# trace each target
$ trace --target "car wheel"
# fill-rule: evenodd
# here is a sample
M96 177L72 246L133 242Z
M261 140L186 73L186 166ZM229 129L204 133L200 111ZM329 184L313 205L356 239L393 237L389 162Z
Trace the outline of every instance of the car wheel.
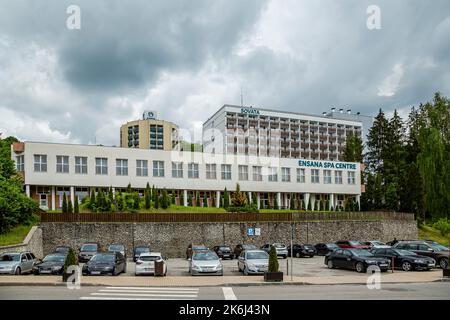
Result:
M295 256L297 257L295 258L300 258L300 253L297 252Z
M405 260L402 264L402 270L405 271L410 271L412 270L412 266L410 262L406 261Z
M439 260L439 264L442 269L446 269L448 265L448 259L444 258L442 258Z
M243 274L247 276L248 276L249 272L248 274L248 270L246 266L244 266Z
M356 271L359 273L363 273L365 271L364 264L362 262L358 262L356 265Z
M15 275L21 275L21 268L19 267L17 267L15 271Z
M327 265L329 269L333 269L334 268L334 264L332 260L328 260Z

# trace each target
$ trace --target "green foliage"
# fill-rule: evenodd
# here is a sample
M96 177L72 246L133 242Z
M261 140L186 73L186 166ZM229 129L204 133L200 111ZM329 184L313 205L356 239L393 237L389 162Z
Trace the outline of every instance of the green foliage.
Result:
M191 206L192 208L193 204L192 193L190 192L189 191L188 198L188 206Z
M208 207L208 199L207 192L204 192L203 205L203 207Z
M259 211L256 204L249 204L251 205L246 205L242 207L228 206L226 209L227 212L232 212L251 213L258 213Z
M65 191L63 194L62 205L62 213L66 213L68 212L67 199Z
M311 211L312 209L311 210L312 206L311 202L312 202L311 200L308 202L307 211Z
M74 250L71 248L70 247L64 264L64 272L66 272L68 267L74 265L78 265L77 257Z
M446 235L447 237L450 232L450 220L449 220L445 218L440 218L442 219L437 220L433 225L434 228L440 231L441 235L445 237Z
M293 210L295 209L295 199L293 194L291 192L290 197L290 209Z
M247 198L245 192L242 191L241 192L239 183L237 183L235 192L232 193L232 205L235 207L243 207L247 204L248 204Z
M251 203L253 204L257 204L257 194L256 192L252 192L252 199Z
M138 193L137 192L133 192L133 207L131 207L135 210L139 210L140 206L140 198Z
M230 205L230 202L229 195L226 187L224 190L223 202L223 206L226 210Z
M95 189L94 189L92 190L91 191L90 200L88 206L89 209L93 211L96 211L96 200Z
M73 207L72 202L69 198L67 206L67 213L73 213Z
M176 194L175 190L172 189L171 198L171 204L174 205L176 204Z
M75 196L74 211L74 213L79 213L79 203L78 196Z
M278 198L275 194L274 201L273 209L278 210L279 210L279 208L278 199L276 198Z
M199 207L201 206L200 200L200 196L198 191L196 191L195 196L196 194L195 198L196 206Z
M163 209L167 209L169 207L169 203L168 194L166 189L163 189L161 197L161 208Z
M179 200L179 204L180 206L184 206L184 191L181 191L180 193Z
M150 209L151 207L151 197L150 192L151 194L150 188L148 183L147 182L147 186L144 192L144 197L145 209Z
M387 188L385 196L385 204L387 209L389 209L397 211L399 209L398 208L397 187L395 183L390 183Z
M343 156L344 157L344 161L351 162L358 162L358 163L362 162L363 156L363 144L361 139L357 136L352 133L354 132L351 132L347 135L346 140L346 144Z
M131 194L132 193L132 189L131 184L130 182L127 187L127 193Z
M116 195L116 199L117 207L118 211L120 212L124 211L125 207L124 199L122 193L120 192Z
M268 272L278 272L279 270L279 264L276 250L274 246L271 246L270 248L269 255L269 259Z
M17 173L16 172L14 162L11 158L11 144L14 142L18 142L18 141L15 137L11 137L11 136L4 139L0 139L0 177L3 177L4 179L8 179Z

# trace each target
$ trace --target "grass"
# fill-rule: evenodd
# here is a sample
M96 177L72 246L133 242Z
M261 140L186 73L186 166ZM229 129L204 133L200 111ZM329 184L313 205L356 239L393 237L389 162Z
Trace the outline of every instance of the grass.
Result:
M29 225L21 225L14 228L9 232L4 234L0 234L0 246L13 245L17 244L21 244L29 232L33 225L31 224Z
M446 237L441 234L440 231L430 226L426 225L423 225L419 227L419 239L424 240L430 240L435 241L446 246L450 246L450 234Z

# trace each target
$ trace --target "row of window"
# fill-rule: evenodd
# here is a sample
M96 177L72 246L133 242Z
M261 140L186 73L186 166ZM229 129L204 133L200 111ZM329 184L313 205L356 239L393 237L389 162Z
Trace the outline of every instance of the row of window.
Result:
M34 155L34 171L39 172L47 172L47 155ZM56 172L61 173L69 173L69 156L56 156ZM108 158L95 158L95 174L100 175L108 175ZM87 157L75 156L75 174L87 174L88 170L87 165ZM116 176L128 176L128 159L116 159ZM152 163L153 177L165 177L164 161L155 160ZM136 160L136 176L148 176L148 160ZM172 178L183 178L183 162L172 162ZM188 163L188 179L199 179L199 163ZM230 164L220 164L221 180L231 180L232 174L232 169ZM238 179L242 181L246 181L250 180L249 173L249 166L245 165L238 165ZM206 179L217 179L217 164L206 164ZM263 181L262 166L252 166L252 181ZM268 167L268 182L277 182L279 178L278 167ZM281 167L281 182L291 182L291 168L287 167ZM296 168L296 181L302 183L306 183L306 172L304 168ZM311 183L320 183L320 169L311 169ZM323 184L332 184L332 170L323 170ZM343 184L343 172L339 170L334 170L334 184ZM347 184L356 184L354 171L347 171ZM23 160L16 165L23 165Z

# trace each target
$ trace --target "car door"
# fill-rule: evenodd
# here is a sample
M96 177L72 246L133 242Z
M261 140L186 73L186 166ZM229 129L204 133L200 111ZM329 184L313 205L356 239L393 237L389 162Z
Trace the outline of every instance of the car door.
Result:
M354 262L353 258L353 254L348 250L343 250L342 261L342 266L343 268L352 269L353 267Z
M30 253L26 253L27 259L28 259L27 266L27 270L32 271L32 269L34 265L35 260L31 254Z
M20 258L21 264L20 262L21 273L28 272L29 270L29 266L28 259L25 253L23 254L21 254Z
M388 259L391 263L392 265L392 261L394 263L394 267L398 267L401 265L402 261L401 256L398 255L394 250L390 249L380 249L375 252L381 252L384 254L378 254L375 256L382 257Z
M343 265L343 259L345 258L342 249L339 249L335 251L330 257L333 262L334 266L338 267L342 267Z
M245 259L245 252L243 251L241 251L240 255L238 257L238 268L239 270L243 270L244 269Z
M421 255L431 257L433 258L435 254L433 248L432 248L426 244L419 244L417 245L417 249L415 252L419 255Z

